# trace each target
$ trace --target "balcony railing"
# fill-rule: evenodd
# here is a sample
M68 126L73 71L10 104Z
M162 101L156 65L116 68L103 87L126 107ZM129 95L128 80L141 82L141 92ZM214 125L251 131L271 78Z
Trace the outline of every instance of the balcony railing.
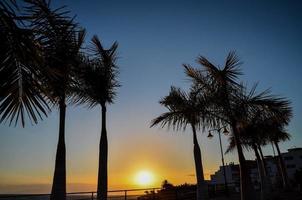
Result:
M148 188L138 189L118 190L114 190L108 191L108 200L196 200L196 185L182 185L174 187L174 186L163 188ZM3 195L0 194L0 200L50 200L50 194L37 194ZM88 192L74 192L66 194L66 200L97 200L97 192L93 191ZM226 195L224 184L219 185L208 185L208 193L210 197L221 197ZM229 191L232 197L239 195L238 191L236 191L234 186L229 184Z
M157 190L162 189L160 188L146 188L142 189L138 189L120 190L114 190L108 191L108 200L135 200L142 195L155 196ZM0 193L0 200L49 200L50 198L50 194L17 194L1 195ZM97 191L91 191L89 192L77 192L67 193L66 195L66 199L69 200L96 200L97 195Z

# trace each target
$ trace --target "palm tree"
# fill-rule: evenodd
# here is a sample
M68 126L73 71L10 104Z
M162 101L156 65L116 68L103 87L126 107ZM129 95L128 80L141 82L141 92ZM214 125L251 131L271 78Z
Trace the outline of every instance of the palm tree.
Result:
M281 120L280 119L276 120L276 118L260 119L260 121L258 117L258 124L255 124L254 131L256 131L260 135L258 143L259 144L254 147L258 149L260 153L260 157L262 157L262 166L264 175L267 175L267 173L265 161L263 157L261 149L260 144L273 143L276 147L278 154L277 159L278 157L278 168L282 178L283 186L285 189L289 189L289 184L288 177L284 161L282 156L280 150L278 143L281 141L289 140L291 135L283 130L284 123L279 121ZM288 114L292 114L290 113L284 113L283 118L289 118ZM247 134L251 137L251 132ZM255 118L254 123L256 120Z
M275 96L270 93L270 90L266 90L258 94L255 93L257 85L254 86L247 95L245 87L241 91L237 91L236 96L238 108L234 107L237 111L237 116L241 116L241 120L237 118L239 123L240 139L249 138L251 141L251 146L254 150L257 158L262 166L259 166L262 177L263 194L262 198L267 198L270 191L270 181L267 175L264 161L263 156L259 155L258 150L260 146L265 144L268 142L268 138L270 138L277 133L276 128L282 126L287 125L292 115L292 109L288 100L284 98Z
M284 126L288 125L289 122L292 116L292 108L290 105L290 101L285 98L275 96L271 95L269 89L251 98L255 90L250 94L249 100L247 100L247 104L249 104L251 109L255 112L261 113L261 118L258 118L260 121L257 126L259 132L262 133L262 140L265 143L273 142L278 150L279 158L279 163L282 177L285 188L288 188L288 179L283 159L281 155L280 150L278 144L280 141L284 141L290 139L290 135L284 131ZM259 150L260 148L260 153L263 158L262 152L260 146L261 143L257 145ZM265 170L265 164L263 161L263 167Z
M272 116L277 119L286 123L289 121L291 114L291 109L287 100L280 98L273 98L269 95L269 91L265 91L255 96L255 86L247 95L245 87L238 83L238 76L242 74L240 68L241 63L234 52L230 52L227 57L223 68L217 67L204 57L200 56L197 61L205 69L199 70L187 65L185 67L186 73L193 81L197 88L208 88L209 95L213 96L212 101L212 112L214 113L230 125L237 150L240 166L241 200L253 199L254 193L249 174L249 170L244 157L241 141L241 131L240 127L248 121L249 112L261 111L265 115ZM284 118L284 114L289 117Z
M254 131L257 131L260 136L257 146L258 149L262 158L263 171L266 175L266 166L265 161L262 154L261 145L264 145L268 143L272 143L276 146L278 154L278 162L280 174L281 174L284 188L289 188L289 183L285 165L280 150L278 143L281 141L285 141L290 139L290 134L284 131L284 126L288 125L289 121L292 116L292 109L290 106L290 102L284 98L269 96L268 95L262 103L259 97L258 100L258 104L263 104L261 108L258 112L262 111L262 116L255 116L253 120L251 120L251 124L254 124ZM263 93L269 93L267 91Z
M284 161L280 151L279 144L279 142L289 140L290 138L290 134L284 131L284 127L287 123L279 119L273 118L269 118L265 120L264 120L258 124L258 128L257 126L258 131L262 136L262 143L266 144L269 143L273 143L276 147L278 154L277 158L278 160L278 170L281 175L284 189L288 189L289 187L289 182L287 173ZM261 149L260 144L258 144L258 149L262 158L263 162L262 163L265 175L267 173L266 170L266 166L265 161L263 157ZM285 118L289 118L291 114L292 113L284 113L283 116Z
M267 145L267 141L263 142L265 143L260 144L259 143L257 147L260 154L262 167L263 168L266 175L268 175L267 165L263 154L262 147L263 146Z
M1 43L0 52L0 123L8 120L10 125L14 122L16 126L18 121L21 121L21 125L24 127L27 116L31 123L37 123L40 118L41 120L44 114L45 117L50 110L48 104L48 100L46 92L41 81L48 74L47 70L42 63L41 49L39 46L37 41L34 36L34 31L24 23L24 19L20 17L20 9L14 0L0 1L0 41Z
M241 135L240 139L243 146L247 150L253 150L256 158L261 186L261 199L268 199L270 193L272 189L271 184L270 178L267 174L267 171L265 167L264 160L263 156L260 155L260 150L259 152L260 145L265 145L266 143L267 134L266 127L266 121L261 117L260 113L258 113L252 117L249 121L250 122L245 123L243 127L241 127ZM227 150L228 153L234 149L235 149L236 145L234 139L235 138L231 136L229 146Z
M262 161L259 153L257 148L257 144L256 140L257 140L255 136L247 136L247 135L240 138L241 139L241 143L245 150L246 149L248 151L252 150L253 151L256 158L259 176L261 188L261 199L265 199L265 196L266 198L268 193L267 190L268 190L266 186L265 180L266 176L262 167ZM235 140L234 137L230 137L229 140L230 141L226 153L228 153L232 151L236 148Z
M161 100L159 103L169 110L158 117L153 120L151 126L152 127L159 124L163 127L165 126L172 127L177 130L182 129L180 128L186 129L187 125L191 126L193 134L193 143L194 147L193 149L195 165L196 176L197 182L197 200L206 199L208 198L207 190L206 185L204 178L202 161L200 148L198 142L196 129L197 129L215 124L215 120L213 116L211 116L207 110L207 101L196 93L193 89L188 93L185 92L178 88L171 87L170 93Z
M68 15L68 11L63 10L63 7L56 9L50 9L50 3L43 0L28 0L27 11L28 18L30 19L31 25L36 34L36 38L41 46L43 55L44 65L51 69L54 73L47 76L43 83L48 93L51 97L54 105L58 106L59 112L59 135L56 155L55 166L51 195L51 199L56 200L62 200L66 199L66 159L65 136L65 126L66 106L67 98L71 96L73 85L76 83L74 79L76 70L80 63L80 51L83 41L84 41L85 31L78 26Z
M241 144L240 135L238 128L239 122L236 120L238 119L234 111L234 103L233 99L235 90L240 90L240 86L237 81L238 80L238 76L242 74L240 68L241 63L237 57L234 52L228 54L224 67L221 69L217 67L209 61L204 57L200 56L197 61L200 65L204 67L204 71L198 70L193 68L189 66L186 66L186 74L193 79L196 85L200 87L204 87L211 88L212 94L216 96L216 101L212 103L216 104L216 113L226 119L226 122L230 125L234 139L237 149L239 159L240 167L241 200L253 199L253 190L249 173L248 167L246 163ZM205 85L204 82L205 77L209 77L211 81L210 85Z
M101 119L102 119L101 123L102 125L100 142L99 147L99 160L98 177L97 194L97 198L101 200L107 200L108 180L108 172L107 168L108 162L108 146L106 124L106 118L107 104L112 104L116 95L116 90L120 85L117 80L118 70L116 63L117 58L116 54L118 46L117 41L108 49L104 49L104 48L97 36L93 36L92 41L93 58L87 62L87 65L83 65L81 74L79 72L79 79L80 83L76 95L75 102L81 104L87 104L91 108L100 105L101 109Z
M277 150L278 156L277 155L278 163L278 168L280 171L282 179L283 187L283 188L288 189L289 189L289 181L287 172L283 157L282 156L279 146L279 144L281 141L285 141L290 139L290 134L284 131L284 129L282 125L280 125L273 123L273 127L270 130L269 140L274 144Z

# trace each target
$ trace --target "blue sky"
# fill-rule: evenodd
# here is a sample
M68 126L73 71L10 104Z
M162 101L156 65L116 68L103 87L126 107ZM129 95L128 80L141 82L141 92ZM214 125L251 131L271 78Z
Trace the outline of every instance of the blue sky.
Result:
M259 90L271 88L274 94L281 95L291 100L295 115L287 129L292 135L292 140L281 145L283 151L293 146L302 147L302 89L302 70L301 66L302 50L302 3L298 1L200 1L188 0L160 1L152 0L129 1L115 0L107 1L53 0L54 7L65 4L77 16L77 20L87 31L87 45L93 34L97 34L107 47L114 41L119 41L119 51L120 81L122 86L118 91L118 96L114 104L108 108L108 125L110 152L110 172L118 178L125 178L125 174L136 170L132 163L141 163L142 168L153 168L161 179L167 178L177 183L183 180L188 182L193 181L187 174L193 174L191 135L189 130L184 133L149 127L151 120L165 110L158 103L159 99L167 94L171 85L187 88L189 83L183 72L182 64L187 63L199 66L195 62L197 55L203 55L216 64L222 65L229 50L235 50L244 63L242 67L244 74L240 79L249 85L259 81ZM0 124L0 189L2 184L47 184L51 182L58 131L58 114L55 109L47 119L35 126L28 125L25 129L18 127L10 127L4 124ZM69 106L67 116L66 127L68 174L70 183L91 183L83 181L85 176L94 181L96 174L98 141L100 133L100 108L89 110L82 106L78 107ZM200 134L199 138L204 154L203 158L207 174L217 170L220 161L217 137L211 140L206 139L206 134ZM236 154L226 155L226 162L236 161ZM117 183L112 181L111 187L119 187ZM266 154L271 154L271 148L266 148ZM166 171L179 172L177 176ZM248 158L252 158L251 154L247 153ZM224 149L226 144L224 136Z

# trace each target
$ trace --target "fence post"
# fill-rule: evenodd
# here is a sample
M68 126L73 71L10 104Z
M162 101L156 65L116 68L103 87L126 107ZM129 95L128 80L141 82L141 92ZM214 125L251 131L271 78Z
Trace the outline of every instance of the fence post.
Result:
M94 192L92 192L91 195L91 200L94 200Z
M127 200L127 190L125 190L124 193L124 199Z
M152 194L153 192L153 200L155 200L155 190L154 188Z

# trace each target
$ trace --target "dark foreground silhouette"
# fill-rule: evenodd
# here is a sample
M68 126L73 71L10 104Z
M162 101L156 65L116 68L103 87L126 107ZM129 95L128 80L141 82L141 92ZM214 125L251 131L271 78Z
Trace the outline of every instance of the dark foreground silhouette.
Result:
M152 192L146 192L146 194L141 196L136 199L141 200L196 200L196 185L185 184L177 186L170 185L169 183L168 187L164 187L156 192L150 191ZM240 200L240 193L231 188L230 191L230 196L228 197L225 196L225 192L223 188L218 189L214 186L208 186L208 192L210 199L217 200ZM302 200L302 193L297 191L291 191L275 190L269 195L269 199L274 200ZM260 191L255 191L255 200L261 200L261 195Z

